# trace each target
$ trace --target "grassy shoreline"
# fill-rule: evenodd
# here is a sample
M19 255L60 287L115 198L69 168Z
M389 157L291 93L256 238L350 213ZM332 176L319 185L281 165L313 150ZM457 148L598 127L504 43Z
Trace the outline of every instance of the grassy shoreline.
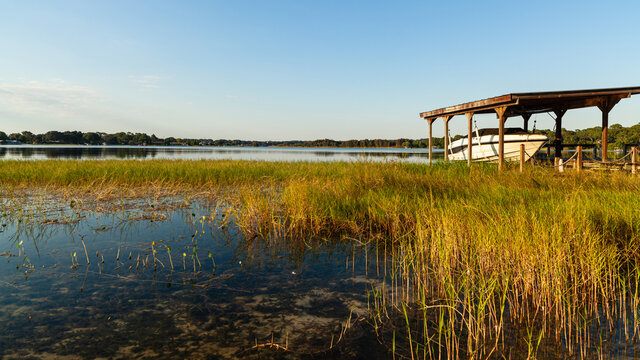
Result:
M558 173L538 167L521 174L515 170L498 173L493 165L438 164L433 166L399 163L277 163L234 161L117 161L0 161L0 180L3 197L18 197L30 188L70 196L94 197L109 188L112 194L103 198L105 202L121 196L148 196L163 191L170 196L197 196L226 202L238 226L246 233L266 238L335 238L373 245L393 257L387 288L374 291L371 304L373 325L383 333L399 314L407 320L396 324L397 336L405 340L407 356L432 357L469 357L510 356L510 345L504 342L505 333L516 324L527 328L527 336L514 338L515 343L525 341L530 352L524 355L535 358L539 344L559 344L572 356L588 350L602 327L624 319L624 331L632 340L640 336L640 251L640 178L625 173Z

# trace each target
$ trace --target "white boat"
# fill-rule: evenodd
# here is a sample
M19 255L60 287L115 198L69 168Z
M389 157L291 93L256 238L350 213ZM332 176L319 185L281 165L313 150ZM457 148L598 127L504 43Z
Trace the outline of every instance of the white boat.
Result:
M548 140L547 135L530 133L520 128L504 128L504 156L505 160L519 160L520 156L520 145L525 144L525 161L529 160ZM497 161L499 157L498 151L499 147L499 129L495 128L490 128L486 129L478 129L473 133L472 140L472 161ZM449 146L449 160L467 160L468 152L468 136L452 142Z

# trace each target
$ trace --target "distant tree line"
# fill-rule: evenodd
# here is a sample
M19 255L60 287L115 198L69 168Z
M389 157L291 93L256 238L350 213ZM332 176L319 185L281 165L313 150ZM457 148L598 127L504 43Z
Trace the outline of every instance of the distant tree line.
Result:
M404 138L391 140L381 139L347 140L343 141L327 139L308 141L293 140L289 141L254 141L218 139L194 139L169 137L161 138L143 133L121 132L110 134L102 132L58 131L50 131L43 134L37 134L27 131L19 133L12 133L8 135L0 130L0 143L4 143L8 140L25 144L51 144L130 145L199 146L217 146L260 147L275 146L298 147L334 147L357 148L365 147L390 148L428 148L428 139L410 139ZM610 125L608 135L610 144L617 148L621 148L625 144L640 143L640 123L629 127L624 127L618 124ZM580 144L599 144L601 137L601 127L596 127L579 130L570 130L562 129L563 143ZM434 148L444 148L444 137L433 137L432 142ZM548 136L551 142L556 137L553 130L537 130ZM457 135L451 139L456 140L463 136Z
M159 138L155 135L148 135L144 133L121 132L110 134L102 132L58 131L50 131L43 134L37 134L27 131L19 133L12 133L8 135L0 130L0 141L12 140L25 144L44 144L107 145L164 145L168 146L172 145L193 146L201 145L208 146L251 146L255 147L274 146L303 147L383 147L394 148L409 147L422 148L427 147L428 142L426 139L414 140L405 138L392 140L378 139L353 140L339 141L327 139L308 141L293 140L289 141L249 141L245 140L173 138L175 137ZM442 146L443 138L435 139L434 146Z
M608 143L613 145L614 148L622 148L626 144L640 144L640 123L629 127L624 127L618 124L610 125L608 131ZM570 144L600 144L602 132L601 127L593 127L591 128L576 130L570 130L562 129L563 142ZM543 132L548 136L551 141L555 138L555 131L547 130Z

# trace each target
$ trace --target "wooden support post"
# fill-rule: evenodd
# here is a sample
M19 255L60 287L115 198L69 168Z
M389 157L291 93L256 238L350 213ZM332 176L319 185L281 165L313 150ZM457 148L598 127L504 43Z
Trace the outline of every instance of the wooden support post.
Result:
M638 156L638 149L635 145L632 149L632 174L637 174Z
M472 120L474 113L470 112L465 114L468 120L468 155L467 153L468 161L468 166L471 167L472 159L472 142L473 144L472 137L473 133L472 124Z
M525 114L527 113L523 114L522 113L523 120L524 130L528 132L528 128L529 120L531 116L531 114Z
M450 115L445 115L447 116L443 116L444 124L444 161L447 162L449 161L449 135L448 124L449 120L453 117Z
M494 109L497 114L499 122L499 149L498 153L499 157L498 170L502 171L504 167L504 128L506 117L506 112L508 107L502 106L503 107L498 107Z
M525 160L525 146L524 144L520 144L520 173L522 173L524 172Z
M578 172L581 172L583 168L583 157L582 146L577 146L577 164L576 168Z
M428 162L431 166L432 162L432 127L433 121L436 119L428 119L429 138L428 139L428 154L429 152L428 160L429 158Z
M603 162L607 162L608 142L608 120L609 110L602 110L602 124L601 147L601 158Z
M602 113L602 125L601 148L601 157L603 162L607 162L608 140L608 131L609 113L616 104L620 101L621 97L606 97L601 99L598 106Z
M562 145L563 140L562 135L562 120L564 113L565 115L566 110L562 109L553 110L556 116L555 123L556 121L555 140L555 158L562 158L563 143Z

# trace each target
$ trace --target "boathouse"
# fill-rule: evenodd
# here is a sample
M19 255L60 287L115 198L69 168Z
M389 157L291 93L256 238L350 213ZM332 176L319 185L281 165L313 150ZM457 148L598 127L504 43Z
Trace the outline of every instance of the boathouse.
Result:
M562 130L562 119L567 110L590 107L598 107L602 114L602 134L601 141L603 162L607 162L607 149L609 113L616 104L621 100L640 93L640 87L617 88L565 91L514 93L447 107L421 113L420 117L428 121L429 133L429 164L432 160L432 123L441 117L444 122L445 132L445 161L448 161L448 123L455 115L465 115L468 121L468 137L472 139L472 119L475 114L484 114L493 113L497 114L499 132L498 169L502 170L504 166L504 132L506 120L511 117L522 117L524 124L524 129L528 131L528 123L531 115L541 113L555 113L555 139L553 143L555 147L555 157L560 158L563 147ZM467 156L468 164L471 165L473 143L469 143Z

